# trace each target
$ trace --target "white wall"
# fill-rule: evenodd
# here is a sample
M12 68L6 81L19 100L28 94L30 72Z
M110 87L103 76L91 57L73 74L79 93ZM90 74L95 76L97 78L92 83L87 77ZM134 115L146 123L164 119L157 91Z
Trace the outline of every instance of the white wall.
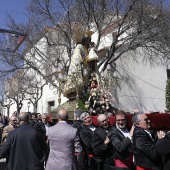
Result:
M143 60L143 56L137 57L139 57L136 63L134 59L129 55L131 54L127 54L123 56L122 57L122 58L116 61L116 69L118 70L118 74L120 79L120 87L117 88L117 94L118 98L117 103L117 107L126 111L131 111L136 108L142 111L154 111L154 112L166 109L165 104L165 92L167 76L167 71L166 66L152 66L148 63L144 64ZM136 55L140 55L142 54L138 54Z

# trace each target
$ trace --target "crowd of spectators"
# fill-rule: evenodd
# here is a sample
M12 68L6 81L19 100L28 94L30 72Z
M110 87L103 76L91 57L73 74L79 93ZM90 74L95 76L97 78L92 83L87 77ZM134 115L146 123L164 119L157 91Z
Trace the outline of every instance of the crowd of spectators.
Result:
M0 118L0 138L2 147L0 151L0 158L6 158L6 168L12 170L44 170L42 169L51 170L136 170L170 170L170 133L167 131L156 131L151 129L152 122L148 119L147 114L135 110L132 117L132 127L127 126L128 121L126 113L122 110L118 110L115 114L115 120L116 122L112 127L106 114L101 114L97 116L97 125L93 123L91 115L86 112L81 112L74 114L74 120L71 125L67 123L68 119L68 114L67 110L63 109L57 113L58 120L56 124L48 120L48 115L44 114L23 112L18 115L14 114L9 118L2 115Z

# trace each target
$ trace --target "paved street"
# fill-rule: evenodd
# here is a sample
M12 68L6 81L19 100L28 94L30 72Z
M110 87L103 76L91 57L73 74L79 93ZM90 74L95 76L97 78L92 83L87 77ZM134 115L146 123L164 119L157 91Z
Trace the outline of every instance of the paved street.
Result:
M5 165L6 159L1 159L0 162L0 170L5 170Z

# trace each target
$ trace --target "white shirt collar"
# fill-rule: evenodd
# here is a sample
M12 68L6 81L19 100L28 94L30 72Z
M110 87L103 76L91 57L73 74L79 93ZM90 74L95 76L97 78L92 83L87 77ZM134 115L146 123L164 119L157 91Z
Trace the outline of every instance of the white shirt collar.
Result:
M124 130L120 129L116 123L116 128L119 129L124 136L127 137L129 136L129 130L127 128Z

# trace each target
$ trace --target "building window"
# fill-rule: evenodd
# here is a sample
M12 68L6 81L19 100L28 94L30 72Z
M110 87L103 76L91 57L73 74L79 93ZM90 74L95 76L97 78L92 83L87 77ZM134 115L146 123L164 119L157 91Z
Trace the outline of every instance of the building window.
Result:
M50 112L55 109L55 101L49 101L48 104L48 112Z

